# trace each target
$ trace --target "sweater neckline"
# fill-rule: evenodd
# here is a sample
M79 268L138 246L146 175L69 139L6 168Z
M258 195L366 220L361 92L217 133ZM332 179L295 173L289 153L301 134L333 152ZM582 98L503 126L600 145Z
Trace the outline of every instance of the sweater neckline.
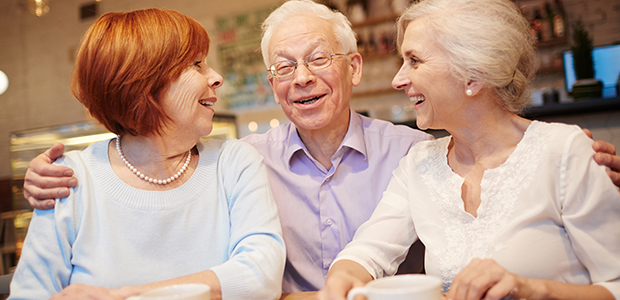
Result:
M99 143L93 145L93 155L89 162L93 168L92 175L108 197L112 200L120 204L139 210L165 210L180 207L198 199L198 197L206 187L208 182L212 179L215 173L215 163L218 152L211 141L196 144L199 153L198 162L195 170L188 180L180 186L170 190L162 191L150 191L138 189L130 186L121 180L112 169L108 155L108 145L111 140L108 141Z

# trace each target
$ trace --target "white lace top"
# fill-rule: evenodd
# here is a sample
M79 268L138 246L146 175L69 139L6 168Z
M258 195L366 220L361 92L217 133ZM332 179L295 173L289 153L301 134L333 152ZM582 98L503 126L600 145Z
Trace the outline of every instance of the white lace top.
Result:
M401 162L371 219L359 228L352 242L341 252L336 260L349 259L362 264L375 278L394 274L412 242L419 237L426 246L426 273L442 277L446 291L454 276L474 258L492 258L509 271L526 277L547 279L576 284L598 283L608 288L616 297L620 299L620 195L603 168L593 161L592 141L576 126L533 121L515 150L501 166L485 171L481 184L481 203L475 217L464 210L461 189L464 179L453 172L447 162L449 137L418 143Z

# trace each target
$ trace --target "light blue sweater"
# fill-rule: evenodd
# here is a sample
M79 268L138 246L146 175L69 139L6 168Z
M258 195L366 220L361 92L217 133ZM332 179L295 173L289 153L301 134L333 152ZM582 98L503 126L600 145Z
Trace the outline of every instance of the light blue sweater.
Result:
M69 197L57 200L55 210L35 211L11 287L11 299L46 299L72 283L81 283L108 288L119 288L126 285L136 285L173 278L210 269L216 273L221 285L223 299L272 299L279 298L285 259L285 248L281 232L281 227L262 158L251 145L235 140L209 140L196 146L200 154L197 168L188 181L178 188L160 192L135 189L122 182L114 173L108 160L107 141L94 144L83 151L71 151L56 163L73 168L80 184L74 189Z

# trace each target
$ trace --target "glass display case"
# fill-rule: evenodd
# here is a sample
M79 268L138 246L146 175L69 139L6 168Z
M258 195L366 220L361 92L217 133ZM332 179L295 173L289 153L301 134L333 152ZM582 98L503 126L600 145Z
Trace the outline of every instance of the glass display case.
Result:
M59 141L65 145L65 151L77 150L81 150L93 143L112 138L116 135L109 132L95 121L87 122L61 125L27 130L11 133L10 139L11 143L11 148L12 190L13 197L12 210L30 209L30 207L23 196L23 179L29 163L32 159ZM213 119L213 129L210 135L202 138L210 138L225 139L237 137L237 130L234 116L230 115L215 115Z

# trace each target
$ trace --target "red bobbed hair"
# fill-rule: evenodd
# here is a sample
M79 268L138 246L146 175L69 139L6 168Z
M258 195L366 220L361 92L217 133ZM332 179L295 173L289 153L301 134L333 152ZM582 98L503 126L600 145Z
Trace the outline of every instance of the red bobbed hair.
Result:
M100 17L83 36L78 52L71 86L73 94L89 110L90 114L105 126L110 131L116 134L147 135L160 133L165 123L171 120L164 111L161 104L161 98L172 82L179 78L183 71L193 63L198 56L207 54L210 42L208 34L201 24L193 19L175 11L158 9L146 9L127 12L110 12Z

